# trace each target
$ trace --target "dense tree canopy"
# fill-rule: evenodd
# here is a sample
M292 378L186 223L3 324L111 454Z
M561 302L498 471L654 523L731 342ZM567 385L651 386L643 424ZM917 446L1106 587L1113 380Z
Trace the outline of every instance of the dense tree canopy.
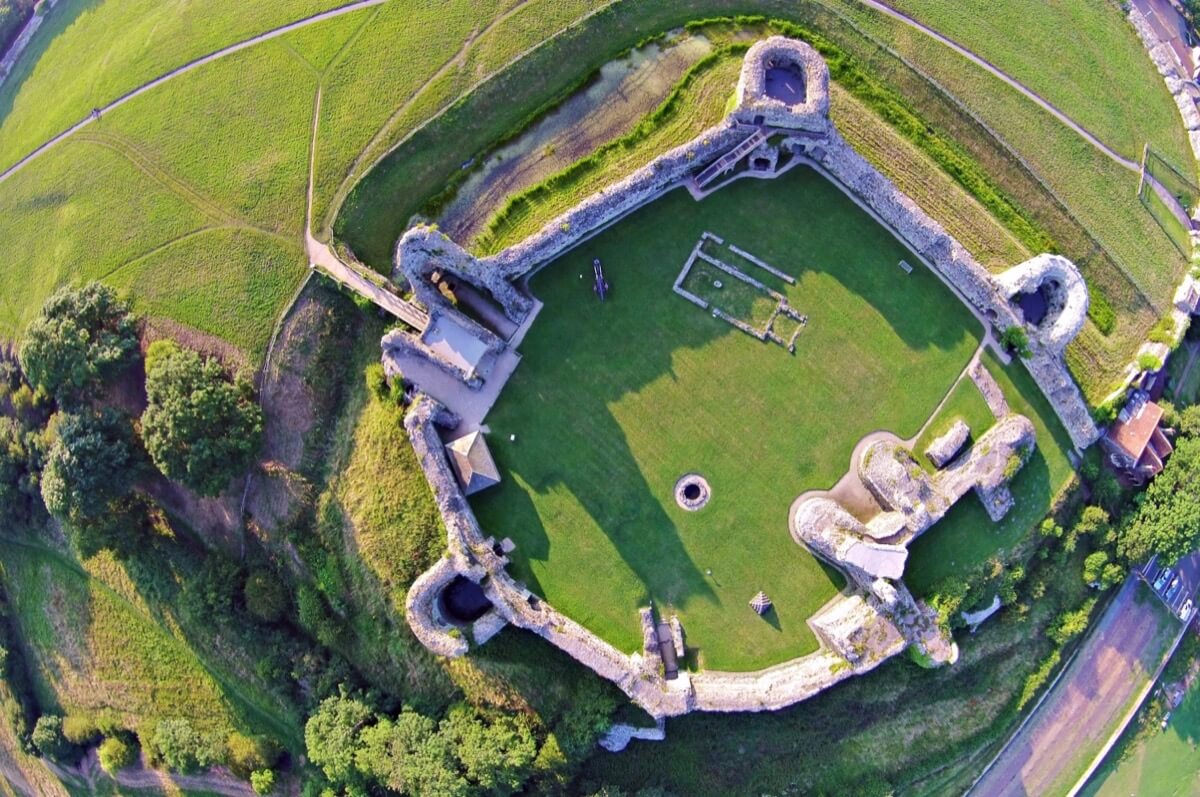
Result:
M453 797L472 794L469 784L458 772L451 745L447 738L438 733L437 725L432 719L411 711L404 711L393 721L386 718L362 732L355 761L358 769L380 784L392 790L407 794L437 794Z
M78 400L135 359L138 349L136 326L127 304L119 300L112 289L98 283L91 283L81 288L63 288L52 295L45 303L38 317L29 325L19 356L28 380L33 387L57 398L61 404Z
M309 757L333 783L358 787L378 786L409 795L435 794L450 797L470 797L474 795L512 795L521 789L532 774L538 745L525 718L483 714L465 703L453 707L441 722L405 708L395 719L380 715L362 699L344 693L324 700L306 725L305 738Z
M354 779L357 773L355 766L355 756L362 728L376 719L373 710L363 701L343 694L325 699L320 705L317 711L308 721L305 728L305 741L309 759L320 768L329 779L336 783L343 783Z
M41 480L41 493L47 509L56 516L76 522L97 517L108 510L111 503L129 492L136 478L138 467L137 451L131 427L125 419L112 409L98 414L90 412L62 417L57 426L57 436L48 454Z
M147 356L146 375L147 408L142 416L144 445L160 472L205 495L216 496L227 486L230 480L248 467L261 444L263 418L261 410L254 401L250 385L243 380L231 382L218 362L212 359L202 360L198 354L168 341L159 341L151 346Z
M1200 545L1200 438L1182 437L1164 469L1138 499L1138 509L1131 514L1122 529L1119 542L1119 550L1124 559L1132 564L1140 563L1156 553L1164 564L1173 564Z
M21 520L28 519L35 501L40 501L40 468L42 437L37 433L24 430L15 420L0 416L0 515Z

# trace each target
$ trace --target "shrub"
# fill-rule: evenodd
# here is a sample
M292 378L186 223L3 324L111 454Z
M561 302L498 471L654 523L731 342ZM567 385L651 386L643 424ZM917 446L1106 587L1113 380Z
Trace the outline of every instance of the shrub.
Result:
M269 769L253 771L250 776L250 782L253 789L256 794L265 796L271 794L274 790L276 783L276 777L274 772Z
M112 736L104 739L98 750L98 756L100 765L105 772L112 774L133 764L137 754L132 744L119 736Z
M102 734L94 717L89 714L69 714L62 719L62 733L67 740L74 744L82 746L90 746L99 740Z
M368 392L375 398L380 401L384 400L388 397L389 391L388 381L384 367L381 363L373 363L365 369L364 374Z
M1006 328L1002 333L1000 337L1000 343L1004 349L1014 353L1023 358L1028 358L1031 354L1029 346L1027 331L1021 326L1014 325Z
M1091 598L1075 611L1065 612L1060 615L1048 632L1048 636L1060 647L1079 635L1087 628L1091 611L1096 602L1096 598Z
M243 591L246 608L253 616L267 623L272 623L280 620L289 607L288 593L278 577L270 571L265 569L253 571L247 579Z
M1163 364L1161 359L1154 355L1149 353L1142 353L1137 360L1137 365L1140 371L1152 372L1160 370Z
M1061 650L1055 649L1034 672L1027 677L1017 704L1017 711L1021 710L1035 697L1037 693L1046 682L1051 674L1058 665L1061 659Z
M1103 293L1092 285L1088 285L1089 300L1088 316L1103 335L1108 336L1116 326L1117 315Z
M224 752L217 741L196 731L188 720L184 719L160 720L154 731L153 745L157 758L169 769L182 774L190 774L209 767L219 762Z
M1015 452L1011 454L1006 462L1003 474L1004 481L1012 480L1017 474L1022 466L1024 461L1022 455Z
M45 757L55 761L66 762L76 757L79 750L67 740L62 731L62 718L57 715L44 715L38 718L31 736L31 740L36 749Z
M263 421L262 411L254 401L252 387L245 379L230 381L217 361L210 358L202 360L196 352L179 347L171 341L157 341L148 352L146 381L147 407L142 417L143 437L147 450L155 464L163 474L207 496L219 495L232 478L244 472L251 463L261 444Z

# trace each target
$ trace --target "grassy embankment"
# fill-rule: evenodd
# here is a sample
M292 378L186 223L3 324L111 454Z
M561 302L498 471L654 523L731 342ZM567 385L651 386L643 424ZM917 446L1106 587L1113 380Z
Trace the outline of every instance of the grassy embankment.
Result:
M913 66L936 81L972 109L985 124L1018 152L1031 171L1060 199L1087 234L1075 243L1058 242L1063 252L1080 263L1086 277L1117 312L1115 328L1107 337L1091 323L1068 350L1068 363L1090 400L1100 401L1123 366L1169 304L1175 287L1188 264L1136 197L1137 174L1114 163L1073 132L994 76L944 47L930 47L928 37L880 14L837 0L856 23L904 56ZM1156 75L1149 75L1139 94L1153 105L1165 91ZM1135 40L1124 45L1114 57L1133 58L1125 52L1133 47L1140 56L1140 46ZM1096 258L1095 243L1103 247L1108 257ZM989 173L1003 179L1001 171L989 169Z
M1032 4L1016 0L893 0L889 4L952 39L1023 83L1128 159L1139 161L1146 142L1180 166L1190 166L1194 160L1177 108L1133 28L1117 3L1082 0ZM1087 42L1089 46L1063 47L1066 39ZM1117 100L1122 97L1139 97L1137 104Z
M233 344L251 364L260 362L275 321L305 272L301 240L313 102L319 84L325 89L317 149L318 177L329 163L343 170L398 106L429 113L429 102L486 69L494 69L571 13L571 4L534 1L467 45L460 60L449 63L459 46L445 28L452 18L465 40L480 20L503 13L514 4L460 4L451 15L444 6L415 14L396 4L355 12L243 51L159 87L107 116L0 187L0 235L16 254L0 273L0 336L14 339L44 297L60 283L101 277L133 292L138 310ZM254 11L217 7L199 22L173 8L66 2L24 66L31 73L7 83L4 91L16 93L0 135L10 146L30 148L55 130L53 113L34 119L24 108L52 107L55 114L82 114L137 84L197 55L283 22L288 9L300 17L331 4L295 3ZM104 55L103 80L81 81ZM406 52L406 70L394 69L396 47ZM448 62L442 75L452 81L426 84ZM554 7L555 14L539 15L541 6Z

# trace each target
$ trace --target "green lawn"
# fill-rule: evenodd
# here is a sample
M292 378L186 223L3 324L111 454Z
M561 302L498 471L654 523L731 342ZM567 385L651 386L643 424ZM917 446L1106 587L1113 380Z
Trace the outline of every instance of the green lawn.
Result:
M289 22L344 4L347 0L277 0L267 3L248 3L241 0L207 0L203 3L175 0L62 0L55 8L0 91L0 169L7 167L49 138L83 119L93 107L106 105L132 89L191 60Z
M931 419L926 428L914 443L912 449L918 460L926 470L933 471L933 465L924 453L932 441L944 434L959 420L965 421L970 430L970 438L968 444L977 439L996 422L981 392L969 376L964 376L955 387L935 417Z
M1037 432L1037 446L1034 454L1010 485L1017 504L1002 521L993 524L975 494L968 494L938 523L912 544L904 580L916 595L922 595L944 578L961 574L981 564L992 556L1019 543L1049 511L1055 499L1073 478L1074 470L1067 456L1073 445L1047 401L1022 365L1015 361L1005 367L990 351L983 357L986 366L1003 390L1011 410L1029 417Z
M846 471L853 446L865 433L884 427L907 437L917 432L978 345L981 330L966 308L925 268L907 276L895 263L916 258L832 185L805 168L773 181L741 180L697 204L682 190L669 194L553 264L533 280L531 288L546 304L522 346L523 362L487 420L504 483L472 499L486 532L516 540L513 573L560 609L628 652L640 646L636 609L652 599L664 612L677 611L703 666L718 669L754 669L812 651L816 642L805 621L843 581L793 542L786 528L790 504L804 490L829 487ZM794 356L778 345L761 343L671 293L671 284L703 230L712 230L798 278L786 291L792 305L810 317ZM710 505L689 514L675 506L671 489L681 474L702 472L714 490ZM596 302L586 277L592 257L602 258L613 291L608 302ZM759 588L771 595L778 612L764 621L756 618L745 604Z

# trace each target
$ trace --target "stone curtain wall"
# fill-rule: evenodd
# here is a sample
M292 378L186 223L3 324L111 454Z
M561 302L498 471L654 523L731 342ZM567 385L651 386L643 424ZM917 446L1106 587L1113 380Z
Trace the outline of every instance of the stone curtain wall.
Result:
M413 584L406 602L407 617L419 639L440 656L464 655L469 643L439 615L439 592L458 574L477 582L504 621L534 632L613 683L651 715L660 718L694 711L770 711L799 702L852 675L864 673L913 643L935 662L954 662L958 650L929 609L916 602L901 581L870 572L873 566L902 571L906 544L924 528L920 518L899 505L864 526L841 512L818 512L809 519L802 506L790 519L795 538L846 571L859 591L840 598L809 621L823 646L816 653L753 673L681 672L676 680L665 680L652 611L641 609L644 650L624 654L542 600L505 572L508 561L493 539L485 537L448 462L437 427L454 428L459 420L429 397L419 397L406 417L405 427L424 470L447 529L447 555ZM451 272L495 297L512 320L523 320L533 303L514 283L670 189L690 183L697 173L762 130L740 123L737 110L730 119L588 199L528 239L489 258L476 258L433 227L418 227L405 234L397 245L395 275L408 280L419 299L432 310L457 313L428 280L433 271ZM802 159L835 182L928 263L968 304L998 328L1023 324L1004 290L962 246L854 150L827 121L827 70L817 54L805 45L776 37L749 50L743 74L741 111L763 99L750 97L765 68L764 54L786 54L804 64L808 107L777 108L770 131L788 136L793 157L783 170L801 161L800 146L812 159ZM997 469L1004 470L1010 456L1031 441L1032 426L1021 416L1011 416L984 436L1007 456L992 456L978 446L919 490L940 488L951 502L972 487L993 498L1005 490ZM1034 335L1026 365L1078 446L1086 447L1099 436L1086 405L1061 359L1060 335ZM862 465L864 481L871 482L869 460ZM813 112L820 116L820 134L814 134ZM1002 397L988 403L998 412Z

